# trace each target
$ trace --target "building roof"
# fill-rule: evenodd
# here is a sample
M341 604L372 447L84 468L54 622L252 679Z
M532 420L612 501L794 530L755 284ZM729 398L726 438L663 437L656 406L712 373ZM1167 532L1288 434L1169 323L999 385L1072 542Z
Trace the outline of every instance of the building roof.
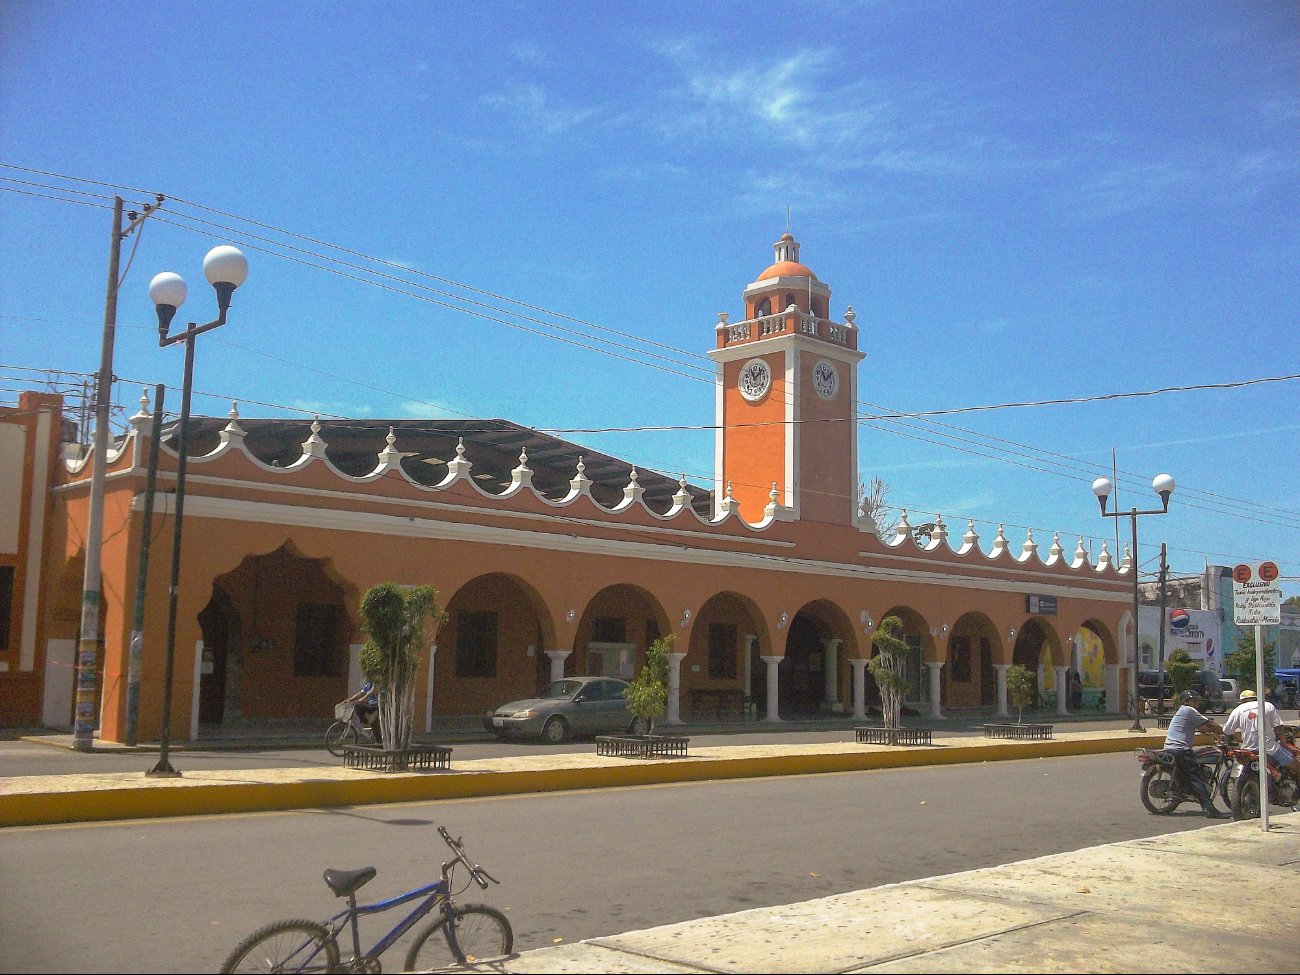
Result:
M553 501L567 495L580 458L594 499L608 507L620 502L634 464L583 446L501 419L321 419L319 436L326 444L326 458L344 474L356 477L371 473L391 427L395 436L394 447L403 454L402 469L418 484L433 485L442 481L462 439L466 457L473 465L471 476L484 490L500 492L512 483L512 470L520 465L520 454L525 450L534 488ZM288 466L301 458L303 442L311 436L312 421L307 419L241 418L237 421L246 432L245 447L259 460L271 466ZM637 467L637 482L644 490L643 500L652 510L665 511L673 506L672 496L682 489L682 480ZM192 457L215 451L228 420L220 417L191 417L188 452ZM712 516L712 492L686 482L693 509L703 517ZM174 450L179 423L164 428L163 437Z

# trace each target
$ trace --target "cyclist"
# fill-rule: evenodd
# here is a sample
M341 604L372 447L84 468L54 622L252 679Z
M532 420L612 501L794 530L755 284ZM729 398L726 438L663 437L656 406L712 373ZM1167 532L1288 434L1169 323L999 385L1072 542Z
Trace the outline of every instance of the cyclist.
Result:
M379 710L378 703L378 691L373 682L367 679L360 690L345 700L355 705L357 718L361 723L369 728L376 741L380 740Z

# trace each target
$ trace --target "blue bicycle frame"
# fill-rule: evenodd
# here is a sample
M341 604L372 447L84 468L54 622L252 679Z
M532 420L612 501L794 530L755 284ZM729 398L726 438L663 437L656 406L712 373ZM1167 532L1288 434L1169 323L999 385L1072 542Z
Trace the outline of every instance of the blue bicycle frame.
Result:
M353 958L368 957L377 958L434 909L440 901L449 905L447 880L440 880L388 899L370 904L354 904L351 897L349 906L325 922L335 943L345 926L351 926ZM426 898L362 956L360 949L359 917L381 913L420 898Z

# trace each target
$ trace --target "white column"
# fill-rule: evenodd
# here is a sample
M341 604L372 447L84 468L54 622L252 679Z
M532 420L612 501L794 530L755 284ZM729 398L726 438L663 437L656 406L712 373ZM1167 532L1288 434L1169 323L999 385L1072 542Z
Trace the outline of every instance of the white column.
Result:
M941 709L941 681L940 677L944 662L936 662L924 661L925 665L929 670L929 677L931 712L931 717L937 720L943 720Z
M194 741L198 739L200 711L200 700L201 682L204 648L204 641L200 639L195 644L193 671L193 680L189 734L189 740Z
M1115 664L1105 664L1105 675L1106 713L1112 713L1116 714L1124 712L1124 698L1120 690L1119 682L1120 666Z
M997 717L1009 718L1007 683L1007 673L1012 665L1008 664L994 664L996 689Z
M1068 691L1067 666L1053 666L1057 696L1057 715L1068 715Z
M433 642L430 646L426 682L426 703L424 717L424 733L432 732L432 726L434 711L435 665L438 644Z
M767 686L766 702L767 706L767 712L764 721L777 723L781 721L778 710L778 666L784 658L779 656L763 656L761 659L767 664L766 680Z
M824 651L824 701L829 711L834 712L839 711L838 684L838 648L841 642L839 639L831 638L823 641Z
M550 679L553 681L563 679L564 675L564 661L571 652L568 650L547 650L545 652L550 660L551 664L551 672Z
M753 655L756 651L758 639L756 635L750 634L745 637L745 642L743 680L744 700L749 701L752 697L752 663Z
M670 668L664 725L678 725L682 723L680 717L680 664L686 653L668 653L668 659Z
M865 719L865 671L868 661L864 659L851 659L850 662L853 672L852 678L853 682L853 715L857 720Z

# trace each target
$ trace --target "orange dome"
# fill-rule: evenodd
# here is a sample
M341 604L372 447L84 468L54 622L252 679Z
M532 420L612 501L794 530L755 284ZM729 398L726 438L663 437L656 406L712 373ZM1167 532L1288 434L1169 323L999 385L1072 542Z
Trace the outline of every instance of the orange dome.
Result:
M805 265L798 262L786 260L775 263L762 272L756 280L763 280L785 276L808 276L814 280L818 280L815 274Z

